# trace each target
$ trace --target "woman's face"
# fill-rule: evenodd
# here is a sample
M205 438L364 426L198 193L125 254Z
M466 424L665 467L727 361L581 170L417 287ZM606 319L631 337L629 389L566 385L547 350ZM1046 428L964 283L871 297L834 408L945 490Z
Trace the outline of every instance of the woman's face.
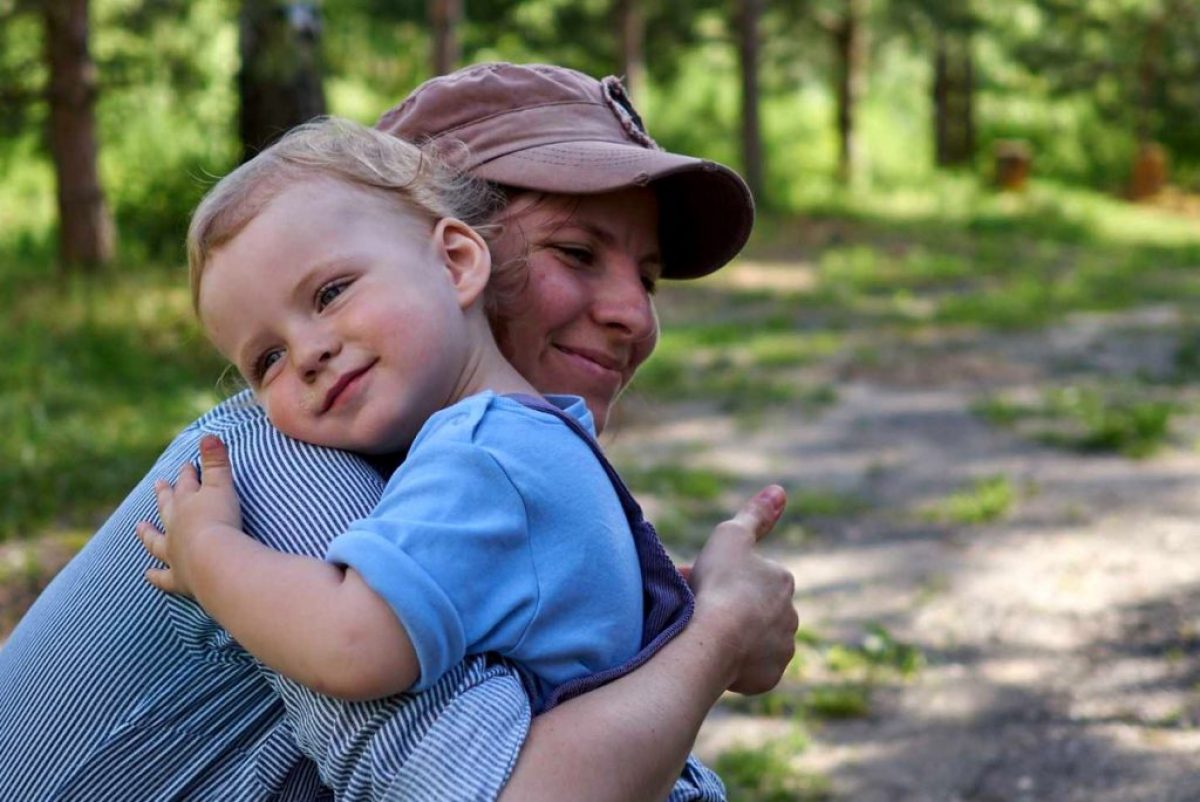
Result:
M494 329L503 354L540 392L577 394L586 400L599 430L603 428L613 403L657 343L658 323L651 295L661 272L656 196L646 187L593 195L523 195L515 198L504 214L504 229L492 245L494 264L527 258L527 277L514 295L503 301L496 312Z

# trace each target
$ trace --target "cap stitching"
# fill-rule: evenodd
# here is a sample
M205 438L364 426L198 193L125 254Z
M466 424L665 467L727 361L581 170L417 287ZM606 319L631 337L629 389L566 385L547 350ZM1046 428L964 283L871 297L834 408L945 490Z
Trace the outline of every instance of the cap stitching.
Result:
M525 112L530 110L557 106L576 105L601 106L601 104L594 101L572 100L570 101L553 101L539 104L523 106L516 109L509 109L473 119L437 133L429 135L431 140L452 134L462 129L500 118L508 115Z

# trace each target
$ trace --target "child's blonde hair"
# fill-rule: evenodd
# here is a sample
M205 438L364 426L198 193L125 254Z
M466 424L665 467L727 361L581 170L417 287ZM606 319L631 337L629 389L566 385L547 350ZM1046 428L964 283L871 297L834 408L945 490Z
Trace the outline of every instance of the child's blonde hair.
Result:
M298 180L323 176L384 194L435 220L451 216L477 228L484 226L505 203L503 195L486 182L454 171L409 142L343 119L325 118L301 125L220 180L203 199L192 216L187 238L189 276L193 308L198 311L200 285L205 267L213 251L235 238L284 188Z

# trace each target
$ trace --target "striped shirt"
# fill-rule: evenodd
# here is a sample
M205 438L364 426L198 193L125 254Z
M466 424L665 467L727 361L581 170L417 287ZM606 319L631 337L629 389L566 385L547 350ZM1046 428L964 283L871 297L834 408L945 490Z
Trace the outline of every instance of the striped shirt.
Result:
M329 542L352 521L369 514L381 492L384 480L362 458L289 440L271 427L260 408L244 393L223 403L184 430L91 540L45 590L0 651L0 800L19 802L125 800L432 800L494 799L507 780L528 730L531 709L517 673L509 664L484 656L468 657L427 691L353 704L319 695L259 665L192 601L154 591L141 576L151 562L132 532L137 520L158 521L153 492L154 479L173 479L182 463L198 461L198 441L205 432L219 435L230 449L246 532L274 548L321 558ZM724 799L720 780L692 758L671 795L671 801Z

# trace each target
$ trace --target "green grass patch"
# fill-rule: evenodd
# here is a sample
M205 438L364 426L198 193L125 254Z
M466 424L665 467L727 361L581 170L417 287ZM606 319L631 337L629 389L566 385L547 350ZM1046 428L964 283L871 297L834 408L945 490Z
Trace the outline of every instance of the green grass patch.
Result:
M632 467L622 471L622 478L637 495L643 493L667 497L679 497L701 501L713 501L735 484L737 478L723 471L701 468L688 468L672 462L643 468Z
M1100 386L1081 384L1047 389L1036 402L1017 402L1000 397L987 398L975 403L975 412L994 424L1013 427L1020 433L1045 444L1086 453L1113 453L1135 458L1149 457L1161 450L1171 439L1173 421L1184 406L1171 395L1173 389L1126 381Z
M829 489L811 488L811 489L790 490L787 509L789 515L803 518L816 517L828 518L849 516L860 513L869 507L868 503L860 494Z
M730 698L724 703L747 714L793 719L800 723L813 720L865 718L871 714L871 702L874 691L883 683L912 680L925 665L924 653L916 646L895 638L887 628L877 623L870 623L858 640L851 642L831 641L806 628L801 628L796 635L797 651L783 682L775 689L759 696Z
M825 776L797 769L794 758L804 751L806 744L800 735L790 739L771 742L759 747L740 746L723 752L713 764L713 768L724 782L730 802L821 802L832 799L832 788L829 780Z
M1010 478L1002 475L994 475L974 480L969 487L954 493L928 507L925 513L930 520L959 525L979 525L1000 520L1010 512L1017 495Z
M29 536L45 526L93 526L137 481L176 431L217 400L215 382L224 364L195 328L183 282L150 270L73 282L69 287L33 287L24 292L21 306L0 320L0 341L7 356L0 364L0 427L7 435L0 443L0 492L6 500L0 511L0 539Z

